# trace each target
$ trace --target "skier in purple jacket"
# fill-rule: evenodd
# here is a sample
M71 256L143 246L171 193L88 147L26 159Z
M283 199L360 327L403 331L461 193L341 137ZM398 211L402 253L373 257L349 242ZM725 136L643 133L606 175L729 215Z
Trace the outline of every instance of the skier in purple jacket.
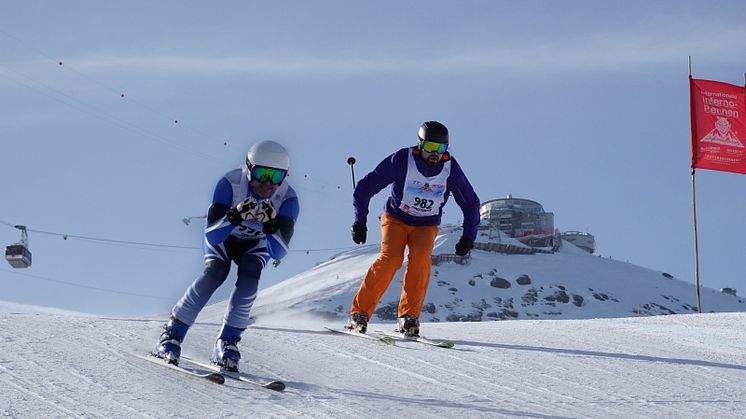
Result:
M429 121L422 124L418 133L418 146L402 148L385 159L371 172L358 182L354 192L353 201L355 220L352 226L352 238L355 243L365 243L367 236L366 223L370 198L389 185L393 186L382 217L382 231L381 254L369 269L352 303L350 317L345 328L363 333L367 330L367 323L398 269L402 267L405 247L409 248L408 263L404 276L398 312L397 330L407 336L419 336L419 318L430 278L432 250L441 220L443 207L452 193L464 215L463 234L456 246L456 255L466 256L472 248L479 223L479 199L455 158L447 152L449 137L447 127L436 121Z

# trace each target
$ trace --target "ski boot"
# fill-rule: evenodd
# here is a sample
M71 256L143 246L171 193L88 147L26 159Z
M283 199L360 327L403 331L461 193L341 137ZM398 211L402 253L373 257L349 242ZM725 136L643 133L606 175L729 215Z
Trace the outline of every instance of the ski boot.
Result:
M224 325L216 342L212 356L211 361L228 371L237 372L241 356L237 346L241 339L241 334L244 329L239 329Z
M360 333L366 333L367 329L368 317L365 313L358 312L352 314L348 320L347 324L345 326L346 329Z
M410 314L406 314L398 318L397 325L397 332L402 333L406 337L419 337L419 327L420 325L418 319L414 315Z
M161 335L155 349L152 353L153 356L163 359L169 364L178 365L181 351L181 345L188 330L189 326L172 316L169 321L164 327Z

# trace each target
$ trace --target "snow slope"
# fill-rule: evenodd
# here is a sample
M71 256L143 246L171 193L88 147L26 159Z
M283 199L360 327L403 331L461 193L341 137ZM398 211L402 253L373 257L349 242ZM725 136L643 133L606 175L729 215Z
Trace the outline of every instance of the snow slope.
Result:
M433 267L429 288L421 321L468 321L518 319L585 319L696 312L696 293L693 285L660 272L626 263L589 254L564 241L560 251L554 254L512 255L476 250L472 250L472 260L466 265L446 263ZM289 307L304 313L312 312L342 321L349 311L351 302L368 268L380 253L380 245L370 245L340 254L308 271L261 291L253 311L256 316L274 312L284 312ZM710 288L702 288L702 305L705 312L746 311L746 301L740 297L722 294ZM380 302L374 318L378 320L391 320L395 318L407 258ZM433 254L452 254L462 229L452 226L442 226ZM206 316L213 321L221 321L223 307L215 306L215 311L208 310ZM522 246L518 241L502 237L502 243ZM489 238L482 232L478 242L488 242Z
M159 333L161 321L142 319L104 319L58 314L21 314L17 312L0 314L0 416L24 418L53 417L152 418L264 417L359 418L410 417L474 418L525 417L622 418L635 417L698 417L737 418L746 416L746 314L732 313L584 320L531 320L507 322L425 323L422 331L434 338L451 338L457 345L455 349L442 349L406 342L392 346L322 331L325 322L308 316L294 318L293 322L265 316L247 330L242 341L242 370L285 380L289 389L281 394L228 380L224 386L185 377L130 355L149 351ZM200 322L191 329L184 346L185 354L205 360L220 324Z

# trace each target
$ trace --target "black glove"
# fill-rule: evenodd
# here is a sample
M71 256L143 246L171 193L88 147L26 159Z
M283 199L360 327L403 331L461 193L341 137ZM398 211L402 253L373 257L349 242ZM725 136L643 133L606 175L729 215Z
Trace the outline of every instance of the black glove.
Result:
M474 247L474 241L464 236L462 236L459 241L455 246L456 251L456 255L460 256L464 256L468 254L470 250Z
M262 230L265 235L270 235L275 233L279 230L280 226L280 222L277 218L273 218L268 221L263 223L262 226Z
M228 220L231 224L235 225L239 225L244 221L243 217L239 211L234 207L229 209L226 214Z
M255 214L259 209L259 202L253 197L249 196L246 200L229 209L226 214L229 222L234 225L240 225L245 220L255 218Z
M366 242L367 236L367 229L365 221L357 221L353 223L351 228L352 234L352 240L357 244L362 244Z

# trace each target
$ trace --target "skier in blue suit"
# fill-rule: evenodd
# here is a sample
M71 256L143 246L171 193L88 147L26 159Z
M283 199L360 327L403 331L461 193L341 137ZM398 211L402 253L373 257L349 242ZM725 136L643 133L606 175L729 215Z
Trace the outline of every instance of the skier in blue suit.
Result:
M153 355L178 366L182 343L187 332L216 289L224 282L229 273L232 260L238 267L238 278L231 296L212 355L211 361L229 370L237 371L240 355L237 345L249 322L249 314L257 294L259 280L262 270L271 259L278 261L286 255L299 212L299 203L296 193L286 180L289 163L289 157L284 147L274 141L262 141L250 147L244 167L227 173L217 184L208 213L204 237L204 249L205 267L203 274L194 281L171 311L171 317L159 339Z

